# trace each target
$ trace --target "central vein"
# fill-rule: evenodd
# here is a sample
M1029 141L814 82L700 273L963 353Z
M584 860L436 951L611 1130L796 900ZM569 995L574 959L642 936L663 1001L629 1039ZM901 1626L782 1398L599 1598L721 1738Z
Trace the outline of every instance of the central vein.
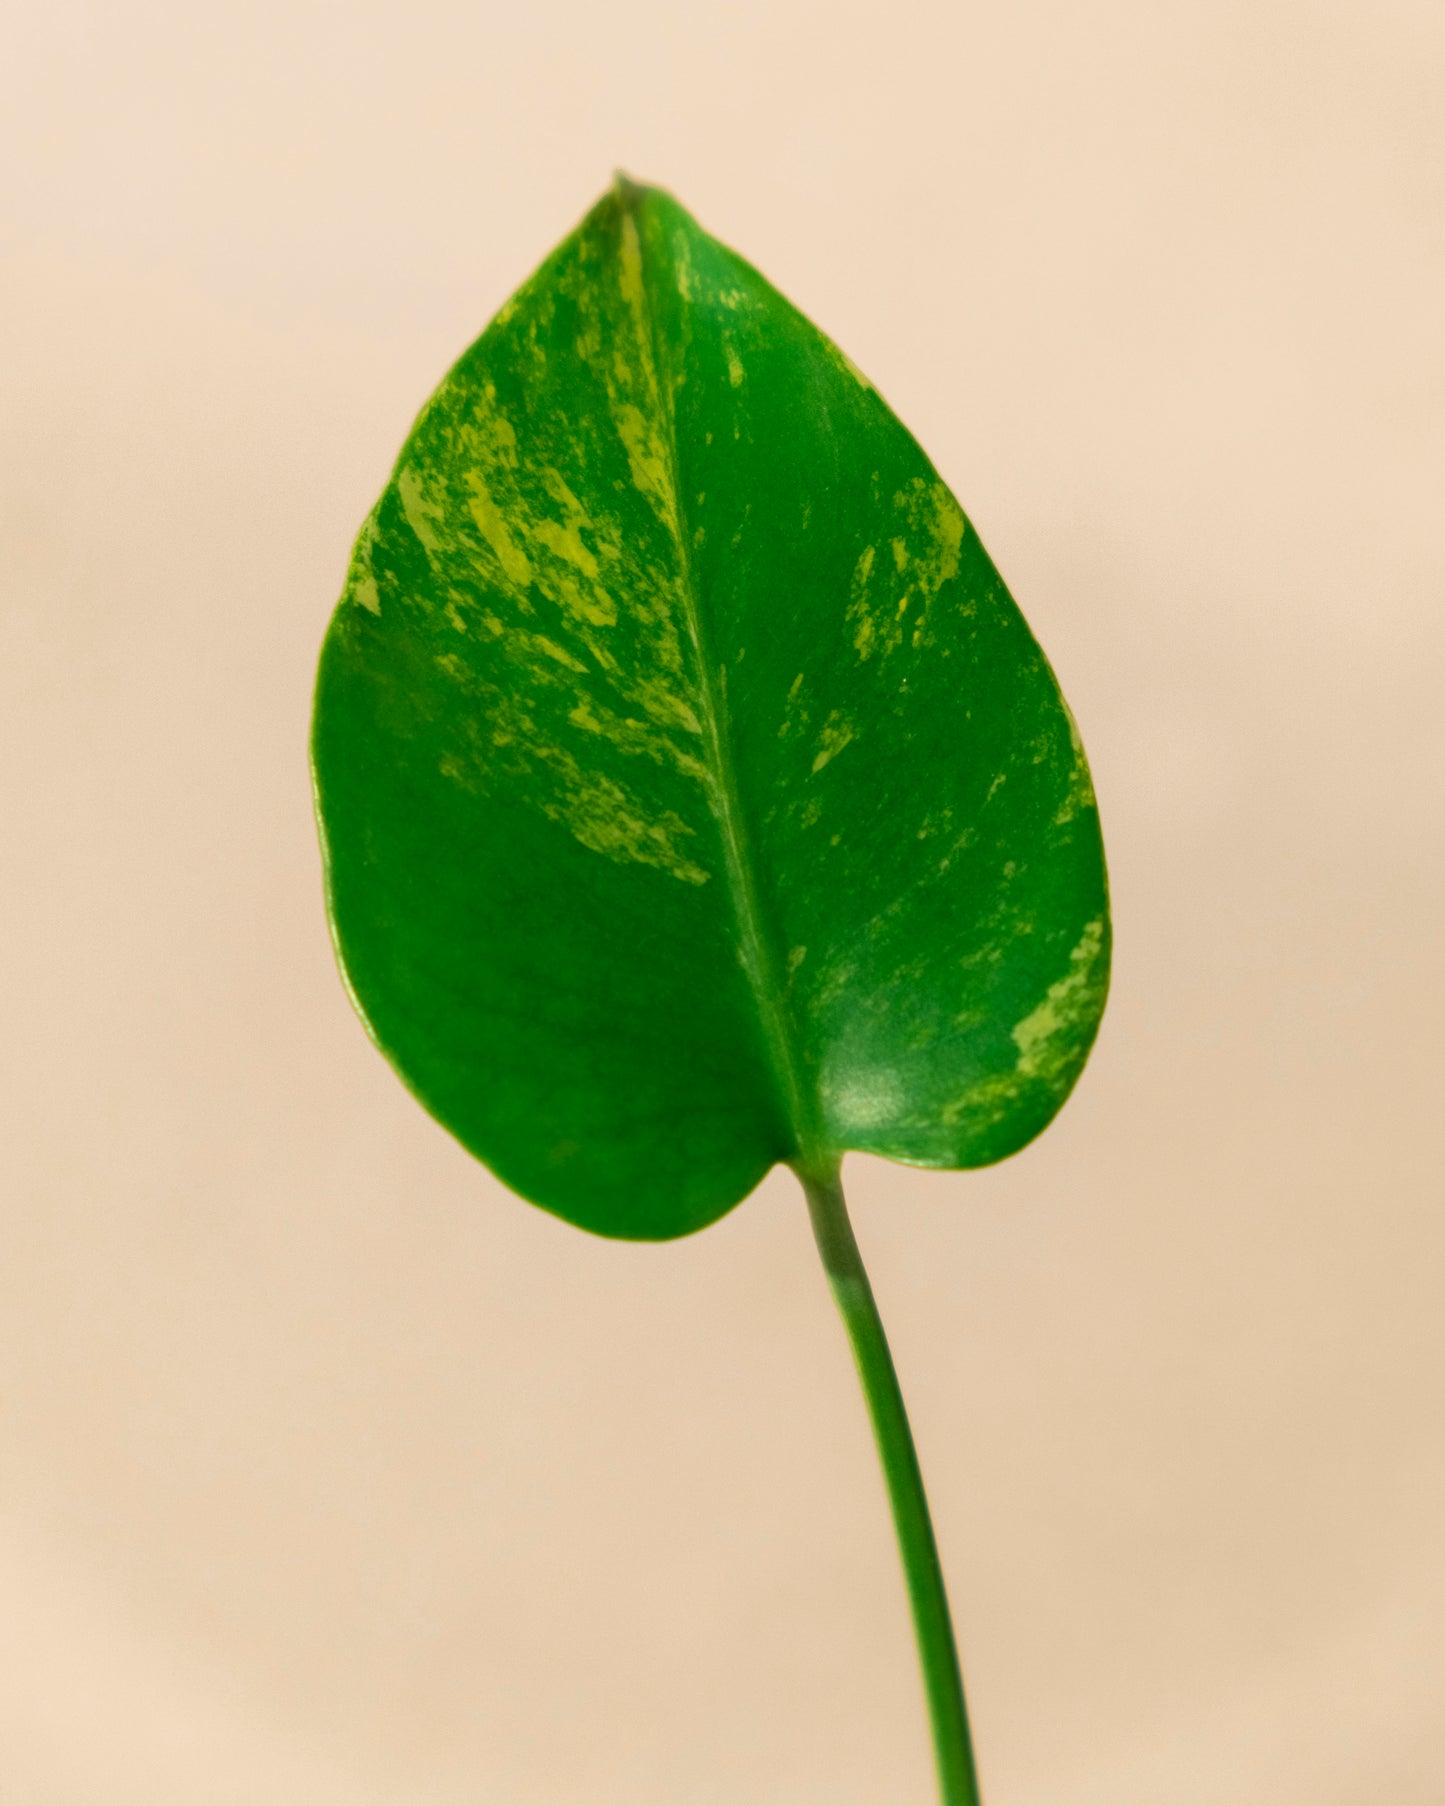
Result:
M768 932L751 841L731 750L726 672L711 643L692 558L691 532L679 462L673 389L650 300L646 263L638 238L634 196L621 189L621 229L626 253L635 250L641 262L640 300L637 307L640 345L645 377L661 429L675 519L680 598L686 633L693 651L698 683L698 715L704 746L710 804L720 829L729 892L738 928L741 960L757 1005L767 1051L787 1125L795 1142L792 1156L811 1166L824 1154L816 1095L805 1074L774 935Z

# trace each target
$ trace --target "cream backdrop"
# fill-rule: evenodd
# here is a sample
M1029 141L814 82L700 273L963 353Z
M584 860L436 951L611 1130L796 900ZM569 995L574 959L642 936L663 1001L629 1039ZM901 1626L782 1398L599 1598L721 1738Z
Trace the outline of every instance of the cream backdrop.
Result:
M1436 0L1099 0L1099 4L513 4L10 0L0 123L0 693L0 1798L9 1806L927 1806L931 1771L902 1591L861 1405L793 1184L780 1174L713 1232L664 1248L597 1243L511 1198L420 1112L371 1050L337 983L324 927L304 756L312 664L350 545L415 411L450 361L621 166L669 186L831 332L888 396L962 498L1052 657L1092 750L1111 857L1118 939L1116 988L1093 1065L1055 1129L1002 1169L952 1177L852 1162L855 1210L913 1411L955 1601L989 1806L1437 1806L1445 1797L1445 957L1445 553L1445 12Z

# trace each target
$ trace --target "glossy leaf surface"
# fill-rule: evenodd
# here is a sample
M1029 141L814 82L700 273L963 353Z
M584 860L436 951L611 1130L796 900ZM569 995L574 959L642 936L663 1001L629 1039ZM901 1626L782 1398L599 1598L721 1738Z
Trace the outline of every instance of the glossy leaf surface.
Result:
M1046 1126L1074 1083L1095 1033L1107 986L1109 931L1101 837L1086 762L1049 668L971 526L919 447L849 360L751 268L664 194L620 181L463 355L423 412L359 540L318 673L313 758L335 940L352 993L376 1041L426 1107L508 1184L543 1206L604 1234L657 1238L694 1230L728 1210L780 1159L816 1164L847 1148L937 1167L980 1166L1013 1152Z

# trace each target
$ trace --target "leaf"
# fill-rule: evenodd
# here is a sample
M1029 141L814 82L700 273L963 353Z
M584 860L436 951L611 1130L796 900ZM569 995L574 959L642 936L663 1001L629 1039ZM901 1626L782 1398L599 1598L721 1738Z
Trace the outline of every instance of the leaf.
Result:
M984 1165L1014 1152L1047 1125L1074 1083L1096 1031L1107 983L1110 926L1097 814L1083 750L1046 662L965 516L914 440L851 362L742 259L707 235L669 195L620 180L465 352L422 413L360 538L320 661L312 753L334 937L351 993L376 1042L423 1104L512 1188L602 1234L651 1239L690 1232L723 1215L779 1160L815 1165L851 1148L936 1168Z

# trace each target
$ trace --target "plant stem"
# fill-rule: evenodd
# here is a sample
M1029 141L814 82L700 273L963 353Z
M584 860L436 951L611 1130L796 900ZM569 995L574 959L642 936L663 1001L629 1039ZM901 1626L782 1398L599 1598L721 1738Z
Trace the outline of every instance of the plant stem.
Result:
M918 1460L892 1358L846 1208L838 1165L825 1170L796 1169L805 1191L817 1245L852 1348L879 1451L903 1563L928 1704L942 1806L981 1806L959 1664L944 1582Z

